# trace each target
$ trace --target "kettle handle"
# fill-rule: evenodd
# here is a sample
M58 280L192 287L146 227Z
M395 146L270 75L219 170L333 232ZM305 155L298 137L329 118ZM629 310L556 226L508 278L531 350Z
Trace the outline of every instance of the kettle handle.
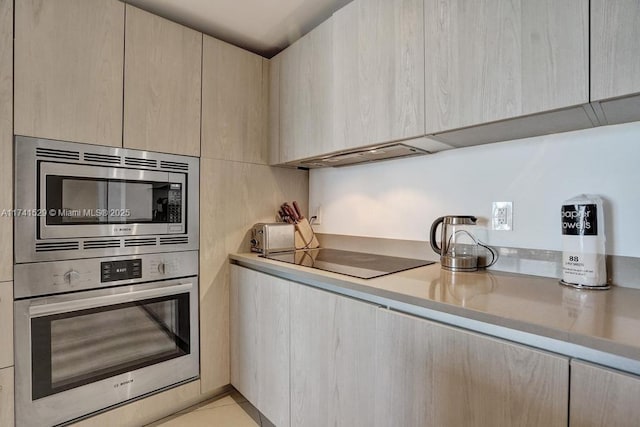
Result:
M436 253L441 255L442 250L440 246L437 245L436 240L436 233L438 225L442 223L445 217L444 216L438 218L432 223L430 231L430 244L432 248Z

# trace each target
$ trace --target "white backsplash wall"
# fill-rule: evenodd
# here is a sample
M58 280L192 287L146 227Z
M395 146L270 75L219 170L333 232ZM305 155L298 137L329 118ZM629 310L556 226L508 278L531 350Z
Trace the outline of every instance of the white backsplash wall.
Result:
M429 227L435 218L449 214L477 215L488 230L492 201L513 201L513 231L483 231L485 240L492 245L537 249L561 250L560 207L563 201L581 193L600 194L605 200L605 222L608 254L635 257L640 257L640 122L447 151L426 156L339 168L316 169L310 172L309 206L311 214L321 205L321 224L314 227L318 233L428 241Z

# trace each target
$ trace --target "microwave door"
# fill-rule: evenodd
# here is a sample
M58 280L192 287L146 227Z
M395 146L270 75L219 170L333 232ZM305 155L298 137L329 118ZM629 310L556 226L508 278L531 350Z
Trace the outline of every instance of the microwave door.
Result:
M108 218L104 216L100 216L90 215L94 211L101 211L107 208L107 182L94 180L53 177L48 178L48 185L59 187L60 191L51 194L51 198L57 199L48 204L49 209L53 209L59 213L52 216L56 224L66 225L69 224L83 224L102 223L107 222ZM68 215L62 214L64 212L70 214Z
M169 173L165 172L119 168L112 168L45 162L40 163L40 180L39 208L45 215L39 216L38 231L39 239L76 238L139 234L167 234L167 224L154 223L152 201L149 197L148 188L158 185L166 186L169 181ZM141 222L131 222L137 219Z
M108 190L108 217L109 223L133 224L154 222L154 208L155 204L154 195L154 188L160 186L166 186L166 183L143 182L110 182Z

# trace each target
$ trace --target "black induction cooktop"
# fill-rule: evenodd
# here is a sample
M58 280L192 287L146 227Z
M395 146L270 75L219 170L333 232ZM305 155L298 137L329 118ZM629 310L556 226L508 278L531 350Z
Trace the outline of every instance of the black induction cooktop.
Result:
M326 248L289 252L264 255L265 258L346 275L364 279L370 279L402 271L433 264L433 261L429 261L348 251Z

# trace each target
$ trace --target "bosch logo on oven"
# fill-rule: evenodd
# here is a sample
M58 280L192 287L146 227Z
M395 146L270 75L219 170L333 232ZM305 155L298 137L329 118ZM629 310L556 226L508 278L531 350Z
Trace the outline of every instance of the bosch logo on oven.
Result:
M113 388L117 388L128 385L134 382L134 379L130 379L119 383L115 383L113 386Z

